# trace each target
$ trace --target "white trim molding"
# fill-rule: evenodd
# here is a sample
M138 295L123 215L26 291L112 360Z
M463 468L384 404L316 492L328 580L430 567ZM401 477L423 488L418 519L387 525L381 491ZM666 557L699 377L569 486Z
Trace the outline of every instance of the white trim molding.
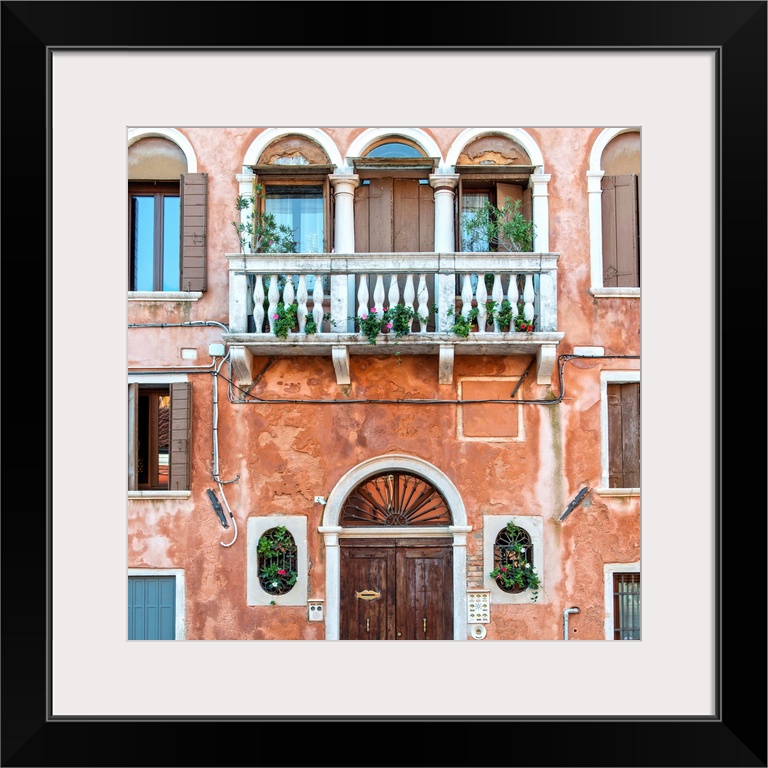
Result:
M280 605L301 606L307 605L308 570L309 564L307 542L307 517L300 515L271 515L263 517L247 517L247 543L246 547L247 567L247 602L249 606ZM281 595L273 595L262 589L258 576L258 558L257 549L259 540L264 533L278 526L284 526L292 536L297 546L296 560L297 580L289 591Z
M604 129L594 142L589 159L589 168L586 174L587 178L590 249L590 267L591 283L590 294L598 298L610 298L615 297L640 298L640 288L608 288L603 286L602 222L602 180L604 173L602 166L602 154L609 143L618 135L630 132L641 132L639 127L616 127Z
M609 473L608 418L608 406L607 387L609 383L631 383L640 382L640 370L608 371L604 370L600 372L600 416L601 438L601 471L600 486L594 491L603 496L637 496L640 492L640 488L611 488L609 484Z
M605 615L604 624L605 640L613 640L614 621L613 604L613 575L616 573L640 573L640 560L632 563L618 563L604 564L603 568L604 572L604 607Z
M490 590L491 602L501 604L528 604L532 603L530 590L519 593L511 594L503 591L489 574L494 569L494 550L496 538L510 521L527 532L530 536L533 549L533 565L536 569L541 582L536 603L546 603L545 579L543 537L543 518L539 516L511 515L483 515L483 576L484 588Z

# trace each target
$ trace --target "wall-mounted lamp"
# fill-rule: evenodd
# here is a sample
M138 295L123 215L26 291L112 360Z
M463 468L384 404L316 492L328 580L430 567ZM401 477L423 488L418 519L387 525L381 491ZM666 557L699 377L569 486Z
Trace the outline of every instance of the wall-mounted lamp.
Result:
M224 529L229 527L223 510L221 505L216 496L213 490L207 488L207 494L216 513Z

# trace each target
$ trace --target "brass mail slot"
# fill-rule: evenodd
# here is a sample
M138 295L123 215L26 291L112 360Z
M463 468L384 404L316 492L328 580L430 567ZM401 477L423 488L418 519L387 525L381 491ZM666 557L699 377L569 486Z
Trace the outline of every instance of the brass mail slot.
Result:
M359 592L355 591L355 598L370 601L378 599L381 597L381 593L371 590L366 590Z

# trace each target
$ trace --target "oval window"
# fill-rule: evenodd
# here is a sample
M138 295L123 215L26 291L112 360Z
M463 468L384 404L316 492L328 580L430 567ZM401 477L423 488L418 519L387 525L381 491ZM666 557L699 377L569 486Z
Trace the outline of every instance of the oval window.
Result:
M298 576L297 569L297 546L292 534L283 526L277 526L266 531L259 540L257 549L259 581L262 588L268 593L274 595L283 595L290 591L296 582Z

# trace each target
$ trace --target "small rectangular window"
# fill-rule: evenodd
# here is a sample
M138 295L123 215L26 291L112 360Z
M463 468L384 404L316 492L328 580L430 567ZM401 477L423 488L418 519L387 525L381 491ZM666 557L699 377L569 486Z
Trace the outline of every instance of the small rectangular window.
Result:
M189 490L189 458L190 416L189 382L180 382L169 385L129 384L129 490L152 491Z
M640 640L640 573L615 573L613 577L613 596L614 640Z
M324 249L324 208L323 187L319 185L297 185L267 185L265 191L265 213L273 215L278 226L287 225L292 231L297 253L322 253Z

